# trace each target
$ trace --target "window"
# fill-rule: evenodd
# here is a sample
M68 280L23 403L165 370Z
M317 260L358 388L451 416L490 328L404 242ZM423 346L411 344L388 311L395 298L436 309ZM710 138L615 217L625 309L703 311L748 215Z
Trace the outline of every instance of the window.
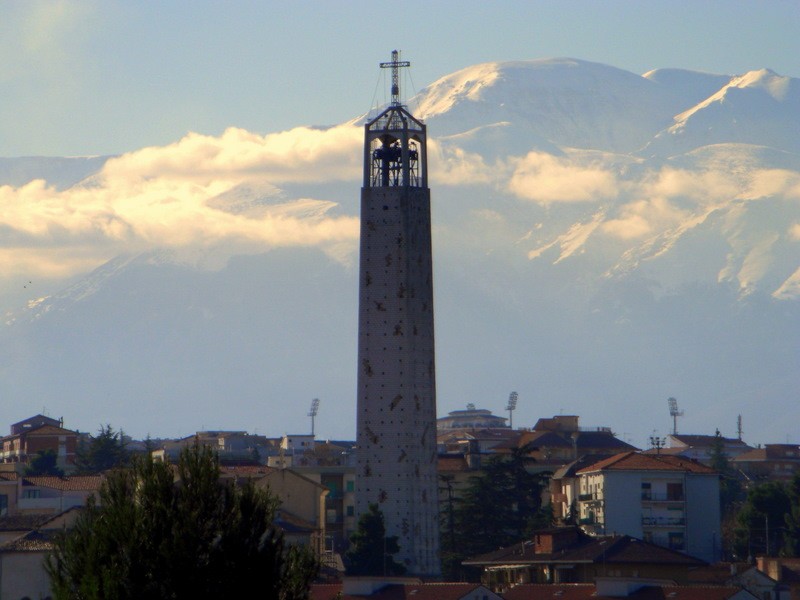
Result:
M667 500L680 501L684 499L683 492L683 487L682 483L667 483Z
M354 481L347 481L346 484L346 491L349 492L354 492Z
M30 489L28 490L24 490L22 497L25 499L32 499L39 498L40 496L40 490L36 489Z
M649 482L641 482L641 498L644 500L650 500L652 496L652 484Z
M3 516L7 515L8 509L8 496L6 495L0 495L0 516Z
M346 507L346 515L350 517L354 516L354 506L351 505Z

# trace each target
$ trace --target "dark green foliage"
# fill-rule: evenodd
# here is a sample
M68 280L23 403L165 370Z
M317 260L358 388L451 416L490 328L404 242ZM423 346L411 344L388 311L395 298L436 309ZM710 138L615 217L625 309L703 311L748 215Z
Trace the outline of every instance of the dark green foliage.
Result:
M749 490L746 500L736 518L737 523L735 549L737 554L741 558L766 554L774 555L783 544L782 539L787 515L791 512L791 499L785 486L779 482L771 481L759 485Z
M57 453L51 449L39 451L30 461L25 470L25 475L31 476L48 475L61 477L65 473L57 466Z
M78 474L96 474L114 468L126 465L130 458L124 444L122 431L114 431L112 427L108 424L99 428L97 435L92 437L88 442L82 440L77 449L75 466Z
M272 600L307 599L309 585L317 570L317 561L309 549L285 547L282 534L272 524L278 503L274 497L250 484L240 488L220 482L218 461L210 449L196 445L183 451L175 470L168 464L154 462L149 456L137 457L130 468L112 471L100 491L99 504L92 499L71 530L60 535L46 564L53 586L54 598L61 600L118 600L234 598L253 595L253 584L258 585L258 596Z
M741 534L738 530L736 523L737 513L740 509L745 499L745 492L740 474L732 465L725 451L724 440L717 428L711 447L710 458L710 466L718 472L720 477L719 489L720 493L721 537L723 554L724 558L731 559L741 550Z
M494 550L517 542L528 536L533 530L551 526L552 514L548 507L542 508L541 495L547 476L529 472L528 467L535 461L528 457L529 447L522 447L513 450L510 455L494 455L486 461L479 475L471 477L467 487L456 501L451 515L447 507L442 520L442 541L443 571L446 579L457 580L472 576L461 569L460 562L466 558Z
M735 470L732 466L724 449L724 439L721 435L718 428L715 433L715 437L712 443L710 455L710 466L720 473L720 507L723 518L731 512L735 510L736 504L744 500L744 492L742 483Z
M370 504L367 512L360 516L356 532L350 537L350 547L345 556L348 575L358 576L369 575L377 576L381 575L390 576L396 576L405 574L406 570L405 566L395 561L394 556L399 550L398 540L397 536L386 536L384 517L377 504Z
M785 523L784 544L782 552L784 556L793 557L800 557L800 473L796 473L787 487L790 504L790 510L785 516Z

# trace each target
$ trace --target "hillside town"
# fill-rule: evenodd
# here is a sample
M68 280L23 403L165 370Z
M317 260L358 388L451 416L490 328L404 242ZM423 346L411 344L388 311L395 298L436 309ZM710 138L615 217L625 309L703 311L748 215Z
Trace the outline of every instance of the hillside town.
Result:
M800 446L793 444L748 445L743 439L712 434L690 435L676 433L652 440L652 448L641 450L618 438L609 426L583 427L578 416L543 417L530 427L511 428L507 419L471 405L437 419L437 462L443 577L436 581L407 578L346 578L348 541L359 528L355 508L355 441L328 440L306 433L274 438L242 431L199 431L176 439L134 440L108 425L91 434L68 428L66 421L39 414L10 425L0 456L0 598L44 598L50 595L44 560L58 531L69 528L112 471L148 455L155 461L174 463L183 450L197 444L212 449L219 461L219 479L233 483L249 481L273 494L280 502L274 521L290 544L311 548L322 564L311 598L361 597L388 598L401 586L406 593L441 598L530 598L589 595L644 597L642 590L658 588L670 597L789 599L800 595L800 557L790 549L798 547L797 495L800 490ZM476 497L486 485L492 504L486 514ZM789 501L787 514L775 514L780 490ZM514 481L504 490L501 474L511 475Z

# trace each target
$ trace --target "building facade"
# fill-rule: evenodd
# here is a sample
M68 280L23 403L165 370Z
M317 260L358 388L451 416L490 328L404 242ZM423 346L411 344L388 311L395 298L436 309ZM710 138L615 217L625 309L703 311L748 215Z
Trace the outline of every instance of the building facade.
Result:
M577 471L579 482L578 507L580 522L586 531L600 535L625 534L711 562L718 560L721 528L718 473L705 465L681 457L625 452L603 460Z
M356 514L364 514L370 504L377 504L384 515L388 535L398 535L400 551L396 558L404 563L410 574L434 576L440 573L436 457L436 426L434 328L430 205L427 177L426 127L399 102L398 69L409 64L400 62L396 50L390 63L381 64L392 69L392 100L389 106L365 124L364 173L361 202L359 297Z

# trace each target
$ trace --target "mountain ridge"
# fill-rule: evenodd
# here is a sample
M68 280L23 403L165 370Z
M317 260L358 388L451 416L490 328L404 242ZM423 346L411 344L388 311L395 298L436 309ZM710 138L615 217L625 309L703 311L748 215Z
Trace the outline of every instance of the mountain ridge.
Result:
M520 392L520 423L568 409L590 422L628 431L669 427L662 405L668 396L679 397L696 431L733 430L727 415L743 413L755 440L775 441L800 410L787 402L800 387L796 369L800 297L800 155L787 138L800 122L800 103L793 102L797 80L762 70L733 77L662 68L638 75L589 61L550 59L477 65L444 77L423 89L417 100L429 129L436 280L439 413L471 403L500 412L510 389ZM18 176L0 198L24 216L28 207L68 205L71 214L88 215L71 230L48 236L9 220L0 224L24 239L35 238L37 253L63 240L82 249L105 239L113 259L66 290L55 276L7 297L20 300L0 328L0 392L18 407L47 405L92 428L98 416L135 433L176 433L147 424L148 415L184 415L186 431L210 425L240 429L243 421L302 431L307 398L320 397L340 406L325 424L331 437L350 437L354 426L356 238L340 231L357 217L358 172L332 181L360 151L361 131L348 124L264 135L194 136L164 149L147 149L118 158L113 171L103 171L104 160L51 169L56 191L26 191ZM207 155L262 156L263 170L250 162L218 174L195 169L194 148ZM118 221L142 250L119 255ZM261 230L291 231L270 241L259 237ZM171 217L187 214L166 226L147 211ZM24 172L36 178L36 166L28 160ZM156 233L173 245L158 245Z

